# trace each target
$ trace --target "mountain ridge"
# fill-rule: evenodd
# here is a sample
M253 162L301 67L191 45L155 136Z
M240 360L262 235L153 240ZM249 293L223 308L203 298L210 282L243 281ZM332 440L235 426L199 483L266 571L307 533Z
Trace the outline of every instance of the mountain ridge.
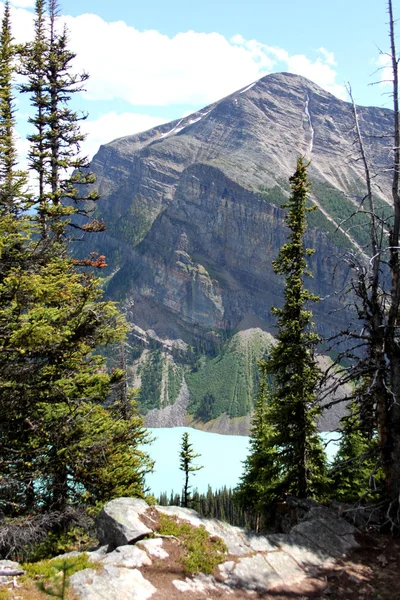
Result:
M91 248L107 255L111 265L105 279L106 295L121 301L132 327L130 342L149 348L154 345L182 361L189 377L193 347L202 347L201 353L215 355L246 319L255 319L264 331L274 333L274 323L269 309L282 303L283 280L274 274L271 264L287 236L281 205L289 194L289 180L299 154L310 156L309 176L313 184L309 203L321 206L322 210L311 213L305 243L317 250L309 263L314 276L305 285L324 299L313 307L319 333L328 336L338 332L354 315L342 310L340 295L348 274L346 267L339 259L345 248L358 253L366 240L364 214L357 212L365 192L361 166L354 158L352 107L298 75L273 73L189 116L141 133L120 138L100 148L92 163L102 198L94 215L106 221L108 232L90 237ZM390 127L391 111L362 106L358 110L367 150L377 168L384 163L387 150L383 135ZM379 171L377 201L385 209L389 180ZM341 231L340 224L343 219L351 225L350 233Z

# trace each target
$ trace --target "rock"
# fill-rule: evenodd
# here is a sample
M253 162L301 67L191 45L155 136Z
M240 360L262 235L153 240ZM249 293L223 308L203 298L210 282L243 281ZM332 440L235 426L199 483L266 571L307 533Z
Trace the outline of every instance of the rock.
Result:
M205 519L200 517L196 511L187 508L172 506L156 506L158 511L168 515L175 516L180 519L185 520L194 526L198 527L202 524L210 535L219 537L224 541L227 546L229 553L238 556L243 555L249 552L250 548L246 541L246 534L244 530L238 527L235 527L215 519Z
M332 529L328 527L323 519L312 519L314 520L304 521L292 528L291 533L294 534L299 534L311 541L314 546L323 550L332 557L342 557L349 551L357 545L357 543L352 536L350 537L342 537L333 533Z
M300 581L306 577L306 573L291 556L283 551L276 551L274 552L268 552L265 558L269 565L270 565L285 584Z
M90 244L79 244L83 255L107 247L110 264L108 292L112 298L123 300L127 317L145 347L153 339L172 357L171 341L195 343L219 331L233 332L250 328L246 324L250 317L266 332L273 323L269 308L282 296L283 282L273 271L271 262L286 239L283 211L279 207L289 192L288 178L294 172L297 156L313 152L309 173L314 191L309 200L322 207L317 221L311 222L306 234L306 245L317 249L310 261L314 276L310 289L324 299L312 308L321 333L327 337L346 327L354 314L341 306L331 275L336 266L336 285L341 288L346 275L345 267L335 258L342 255L342 245L354 249L354 243L335 229L338 218L359 204L365 189L361 164L346 159L353 151L353 120L351 106L331 95L303 77L286 73L273 73L259 80L249 89L239 91L177 122L162 125L145 132L120 138L101 147L91 164L102 199L97 205L96 216L107 223L107 231L101 235L90 235ZM390 128L391 112L386 109L358 107L372 162L383 167L386 150L384 132ZM149 422L165 426L184 422L187 398L179 397L179 405L173 410L169 395L165 394L158 407L149 412ZM386 169L378 169L376 192L379 198L390 194L390 175ZM325 413L322 430L335 430L341 416L338 405ZM248 407L242 398L227 397L223 415L234 401ZM350 237L357 231L349 226Z
M173 580L172 583L181 593L197 593L206 594L211 591L225 592L229 594L233 594L233 590L227 585L217 582L213 576L209 575L200 574L192 578L186 578L184 581L180 580Z
M163 547L163 541L160 537L155 539L150 539L141 541L137 543L137 546L144 549L149 555L160 559L164 559L169 556Z
M107 564L99 574L93 569L88 569L78 572L71 576L70 582L73 592L75 592L80 600L146 600L152 596L157 590L150 582L146 580L138 569L122 568Z
M107 503L103 508L97 518L96 523L96 530L98 539L102 545L107 544L112 547L122 546L130 543L134 543L153 532L140 520L140 515L145 513L149 507L144 500L133 498L118 498Z
M104 565L112 565L120 567L135 568L153 564L147 553L139 548L135 545L118 546L114 551L107 554L102 558L100 559L100 563Z
M0 560L0 578L4 577L8 577L22 575L25 573L21 566L18 562L13 561L4 559L5 560Z
M277 550L277 545L273 542L269 536L265 536L250 534L245 534L244 540L251 550L258 552L268 552Z
M97 562L101 560L107 553L108 549L108 545L103 545L91 551L87 551L89 558L92 562Z
M327 527L333 531L337 535L353 535L359 530L354 525L339 517L335 511L327 507L321 506L316 507L312 507L306 515L304 520L322 519Z
M283 551L290 556L303 568L308 572L315 572L315 568L325 567L333 564L334 561L332 556L327 551L315 546L309 539L301 535L292 532L288 535L282 534L277 534L268 536L268 539L274 543Z
M235 587L239 587L248 590L254 590L258 592L266 592L272 588L283 583L282 579L270 564L266 560L264 554L256 554L253 556L240 558L230 573L229 577L225 580L225 584Z

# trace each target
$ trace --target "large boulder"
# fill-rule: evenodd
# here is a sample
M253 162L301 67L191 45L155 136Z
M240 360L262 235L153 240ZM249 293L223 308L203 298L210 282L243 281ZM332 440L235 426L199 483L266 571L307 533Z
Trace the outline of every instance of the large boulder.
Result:
M111 501L106 504L98 515L96 522L96 532L101 545L108 545L114 548L129 544L133 544L148 535L152 534L152 530L144 524L141 518L145 513L149 507L145 501L140 499L134 498L123 497Z

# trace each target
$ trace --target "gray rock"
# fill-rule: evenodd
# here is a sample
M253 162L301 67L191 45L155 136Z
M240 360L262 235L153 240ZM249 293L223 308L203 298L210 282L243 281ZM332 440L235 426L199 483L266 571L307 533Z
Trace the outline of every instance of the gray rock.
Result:
M195 593L208 594L208 592L213 591L225 592L229 594L233 594L233 590L227 585L217 582L213 576L209 575L200 574L192 578L187 578L184 580L173 580L172 583L181 593Z
M323 506L313 507L308 513L305 518L305 520L323 519L325 525L330 529L337 535L341 536L346 535L352 535L358 532L358 529L353 525L337 515L333 510Z
M139 570L135 569L121 568L111 565L106 565L102 571L98 573L93 569L88 569L78 572L71 576L70 583L73 591L79 600L146 600L152 596L157 591L155 587L143 577Z
M136 567L137 568L147 565L151 565L152 562L147 553L139 548L135 545L118 546L114 551L107 554L102 558L100 560L101 564L106 565L112 565L120 567L132 568Z
M268 552L265 556L266 561L270 565L285 584L304 579L306 576L305 572L294 559L293 557L283 551L277 551L273 552Z
M154 539L150 539L139 541L136 545L139 547L144 549L149 555L160 559L164 559L169 556L163 547L163 540L160 538L156 538Z
M334 560L332 556L327 552L315 546L308 538L292 532L288 535L284 534L280 534L268 536L268 538L287 554L293 558L301 567L308 571L315 571L315 568L324 567L333 564Z
M294 534L300 534L308 539L318 548L320 548L333 557L343 557L347 552L353 548L355 543L354 538L350 540L337 535L328 527L323 519L314 519L311 521L304 521L292 528L291 533Z
M148 508L147 504L144 500L133 498L118 498L107 503L103 508L97 518L96 523L96 530L98 539L102 545L108 544L112 547L116 547L135 542L152 533L152 530L145 526L140 519L140 515L145 513Z
M219 537L224 541L227 546L229 553L239 556L247 554L251 548L247 543L245 531L241 528L232 526L227 523L219 521L215 519L207 519L201 518L197 512L191 509L173 506L156 506L158 511L168 515L175 516L180 519L185 520L194 526L198 527L202 524L210 535Z
M88 553L89 559L93 562L97 562L101 560L107 554L108 550L108 545L104 545L99 547L94 550L86 552Z
M0 560L0 578L7 577L15 576L24 574L24 571L19 563L11 560L3 559L5 560Z
M245 534L245 542L248 547L252 550L258 552L269 552L277 550L277 546L270 537L258 535L250 534Z
M229 577L225 579L225 584L230 586L243 588L246 590L254 590L260 592L266 592L272 588L283 583L282 579L275 570L266 560L264 554L256 554L252 556L240 558L231 572Z

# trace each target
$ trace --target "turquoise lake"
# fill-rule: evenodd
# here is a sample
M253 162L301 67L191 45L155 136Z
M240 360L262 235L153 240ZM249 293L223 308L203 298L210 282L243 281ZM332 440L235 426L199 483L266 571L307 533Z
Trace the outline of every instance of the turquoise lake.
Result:
M177 493L181 492L184 478L183 472L179 470L179 454L183 432L189 432L189 440L193 447L194 452L202 455L194 461L194 465L203 466L203 468L190 476L190 483L193 489L197 488L199 492L206 492L209 484L214 490L225 486L234 488L238 483L243 469L242 464L248 454L249 438L244 436L223 435L205 432L185 427L165 428L149 429L150 434L157 439L145 449L155 461L155 472L146 477L146 483L156 497L163 492L170 494L172 490ZM337 442L332 441L338 438L337 433L322 433L321 437L325 443L329 441L327 448L328 459L332 459L336 451Z

